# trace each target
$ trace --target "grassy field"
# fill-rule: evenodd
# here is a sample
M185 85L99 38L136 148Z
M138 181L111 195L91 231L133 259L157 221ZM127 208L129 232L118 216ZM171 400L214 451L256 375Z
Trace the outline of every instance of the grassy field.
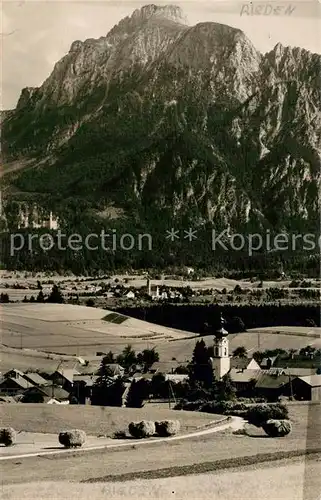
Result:
M255 461L260 461L262 456L270 460L293 457L308 450L316 452L321 449L321 404L291 404L289 408L293 427L291 434L284 438L269 438L260 430L248 435L234 435L228 431L188 439L156 444L151 442L142 447L136 446L124 449L89 451L85 453L76 453L71 456L52 456L49 460L40 457L2 462L1 469L4 484L39 481L39 469L42 481L52 481L58 479L62 481L93 481L100 478L110 481L123 481L135 478L145 478L166 477L184 474L201 473L218 470L222 473L222 468L251 464L252 477L255 469ZM309 474L305 472L305 484L316 480L315 476L309 478Z
M45 354L37 355L36 351L81 356L87 358L95 356L97 351L106 352L111 350L117 355L126 345L131 344L136 351L153 347L159 352L161 361L170 361L173 357L182 362L190 359L196 342L194 334L127 317L122 323L116 323L113 315L112 321L108 320L109 310L70 305L48 304L7 304L2 306L1 313L2 344L15 350L7 350L3 359L2 371L12 368L29 369L46 369L50 361L51 369L57 368L50 360L45 360ZM230 351L243 344L250 353L255 351L274 348L297 349L310 345L321 348L321 328L295 327L267 327L229 336ZM210 346L214 340L211 334L203 339ZM7 349L3 346L2 353Z
M87 434L95 436L102 435L112 437L115 431L126 430L130 422L136 420L153 420L180 419L182 431L192 431L213 421L223 419L222 415L216 415L185 411L179 411L147 407L139 409L131 408L107 407L75 405L68 405L26 404L0 404L1 426L11 426L18 431L24 431L40 433L57 433L64 428L78 428L84 430Z
M196 475L187 475L169 478L147 479L139 479L114 483L108 482L93 484L58 482L39 482L35 483L2 487L2 498L8 500L37 498L41 500L51 498L84 500L88 498L100 500L104 498L119 499L162 499L175 498L175 500L199 499L206 500L225 500L235 498L239 500L282 500L290 500L317 499L317 495L320 488L320 476L317 471L320 464L316 459L307 461L302 458L294 461L278 461L272 464L258 464L236 470L222 471L213 471L209 473Z

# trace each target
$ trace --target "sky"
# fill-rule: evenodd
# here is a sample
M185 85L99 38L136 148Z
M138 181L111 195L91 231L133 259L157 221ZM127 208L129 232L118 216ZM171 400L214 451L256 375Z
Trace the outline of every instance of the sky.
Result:
M177 0L157 1L97 0L78 1L56 0L1 0L1 53L0 76L1 82L0 109L11 109L15 107L22 88L27 87L40 86L52 71L55 63L68 52L73 41L105 36L113 26L136 9L149 3L160 5L171 4L180 5L188 19L190 25L206 21L218 22L242 29L260 52L268 52L279 42L284 45L299 46L321 54L321 0L280 1L264 2L255 0L242 2L227 0ZM267 6L264 12L268 13L274 7L278 7L278 15L251 15L251 3L253 7Z

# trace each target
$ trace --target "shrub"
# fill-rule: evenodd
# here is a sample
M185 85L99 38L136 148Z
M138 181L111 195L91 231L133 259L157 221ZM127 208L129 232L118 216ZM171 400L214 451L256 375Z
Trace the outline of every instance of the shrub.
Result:
M126 439L127 436L125 431L119 430L120 431L116 431L113 436L114 439Z
M279 420L271 419L261 425L263 429L269 437L283 437L290 433L292 429L291 422L288 420Z
M0 431L0 443L5 445L6 446L11 446L15 444L16 442L16 432L13 428L9 427L7 428L1 428Z
M174 435L178 433L180 429L180 422L177 420L167 420L163 421L159 421L155 422L156 432L159 436L164 437L170 436Z
M73 430L60 432L59 435L59 440L60 444L61 444L67 448L76 447L80 447L85 443L86 437L86 433L81 430L75 429Z
M136 422L131 422L129 425L128 429L131 436L138 439L149 437L153 436L154 435L156 431L155 427L155 423L151 421L147 421L143 420L144 421Z
M263 423L267 422L267 421L272 419L279 420L288 419L288 410L286 406L282 404L268 404L264 403L262 404L258 404L249 408L247 411L246 417L249 423L258 427L262 427Z

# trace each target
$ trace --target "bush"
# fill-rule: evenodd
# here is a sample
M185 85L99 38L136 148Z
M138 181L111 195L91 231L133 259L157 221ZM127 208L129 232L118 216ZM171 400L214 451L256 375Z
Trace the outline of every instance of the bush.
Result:
M249 423L258 427L262 427L263 424L269 420L273 419L274 420L283 420L288 418L288 410L286 406L282 404L268 404L264 403L262 404L258 404L249 408L247 411L246 417Z
M283 437L287 435L291 432L292 428L291 423L289 420L277 420L271 419L261 425L263 429L269 437Z
M113 438L116 439L126 439L127 437L126 432L121 430L118 430L120 431L116 431L113 435Z
M67 448L76 447L80 447L85 443L86 437L86 433L81 430L75 429L73 430L60 432L59 435L59 443L66 447Z
M155 422L156 433L161 437L165 437L174 435L178 433L180 429L180 422L177 420L166 420L164 421L159 421Z
M150 437L154 435L156 431L155 427L155 423L151 421L147 421L143 420L144 421L136 422L131 422L129 425L128 429L131 436L138 439Z
M11 446L15 444L16 442L16 432L13 428L9 427L7 428L1 428L0 431L0 443L5 445L6 446Z

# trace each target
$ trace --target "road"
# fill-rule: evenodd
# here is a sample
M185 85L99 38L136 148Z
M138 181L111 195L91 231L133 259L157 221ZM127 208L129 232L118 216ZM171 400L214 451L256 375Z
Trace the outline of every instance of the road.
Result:
M0 460L12 460L61 454L72 454L79 453L84 454L86 450L90 451L128 447L150 444L150 440L117 440L110 438L100 438L87 436L86 443L82 448L69 450L59 446L56 434L43 434L27 432L18 433L17 440L15 447L1 447L0 452ZM156 438L152 441L156 444L157 442L162 443L166 442L206 436L216 432L220 432L229 429L233 431L240 429L244 427L245 421L239 417L233 417L229 419L222 417L223 422L212 427L205 429L167 438Z

